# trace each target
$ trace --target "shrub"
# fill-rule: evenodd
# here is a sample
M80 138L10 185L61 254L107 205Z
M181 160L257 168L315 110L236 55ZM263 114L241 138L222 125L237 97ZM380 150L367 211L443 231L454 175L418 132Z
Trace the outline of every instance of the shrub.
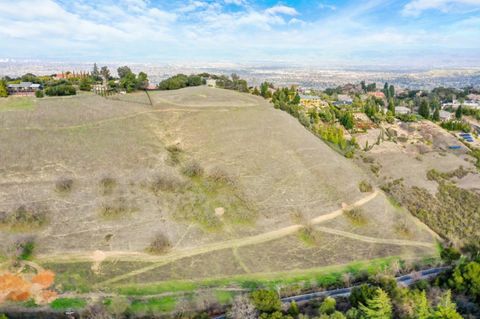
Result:
M35 92L35 96L38 98L42 98L44 97L44 93L43 90L38 90Z
M217 167L218 168L214 168L209 174L209 176L214 182L230 185L232 186L235 185L235 181L224 171L221 169Z
M364 180L359 183L359 190L364 193L368 192L372 192L373 190L373 188L371 184L367 181Z
M67 193L71 192L73 185L73 180L69 178L60 178L55 184L55 190L59 193Z
M351 209L344 211L344 215L349 219L351 223L357 226L362 226L366 224L367 222L366 218L363 216L363 212L361 208L355 208Z
M169 251L171 247L171 243L169 239L165 234L160 233L155 236L155 237L148 248L147 249L148 252L155 254L163 254Z
M15 245L16 251L16 258L20 260L31 260L33 256L35 245L34 239L31 237L27 237L17 241Z
M154 178L150 183L149 187L152 192L157 193L161 191L165 191L172 192L177 191L182 188L184 184L181 179L170 172L163 172L154 177Z
M330 315L334 313L336 309L336 301L335 299L331 297L326 297L328 298L325 298L321 305L319 309L320 314Z
M252 301L256 309L263 312L270 312L279 311L281 308L281 303L280 299L278 295L275 291L269 290L257 290L252 293L251 296Z
M467 122L452 120L448 120L450 121L445 121L440 124L442 128L446 129L450 131L462 131L467 133L471 131L471 126Z
M309 225L310 226L303 227L299 232L299 238L307 244L307 245L312 246L316 245L320 238L319 232L318 234L313 227Z
M107 195L112 193L114 188L116 187L117 183L115 179L111 177L105 177L100 180L101 192L103 195Z
M59 85L51 86L46 88L45 90L45 94L49 96L63 96L76 95L76 88L69 84L61 84Z
M125 215L134 211L135 209L134 207L130 205L124 197L120 197L109 203L104 203L101 207L100 211L102 216L108 218L114 218L119 217Z
M47 222L48 214L48 209L43 206L36 205L32 206L21 205L13 211L9 213L5 212L0 212L0 224L7 225L11 227L23 227L27 226L34 227L39 227L43 225Z
M203 175L203 169L198 162L194 161L191 161L185 165L182 170L182 173L187 176L190 177L195 177Z
M168 159L171 164L175 165L179 164L181 160L181 156L183 152L183 151L179 145L178 144L174 144L166 147L166 151L167 150L169 154L169 158Z

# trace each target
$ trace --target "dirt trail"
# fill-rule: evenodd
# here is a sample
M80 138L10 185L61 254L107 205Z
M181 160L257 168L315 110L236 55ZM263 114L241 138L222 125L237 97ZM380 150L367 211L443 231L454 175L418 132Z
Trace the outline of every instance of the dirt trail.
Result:
M175 250L167 254L160 256L153 256L148 254L137 252L114 251L104 252L106 259L113 258L117 260L133 260L138 261L153 262L153 264L109 279L105 281L97 283L95 287L99 287L114 283L149 271L170 263L181 259L224 249L236 249L241 247L264 243L270 241L294 234L304 227L304 225L297 224L257 235L208 244L201 247L188 248L179 250ZM321 227L320 230L326 232L366 242L384 244L407 246L434 247L434 245L430 243L393 239L387 239L375 238L359 235L338 230ZM345 205L341 208L330 213L314 218L309 221L309 225L316 225L329 220L339 217L345 210L364 205L375 198L379 193L378 189L376 191L350 205ZM45 256L44 258L38 257L44 261L57 261L77 262L81 260L93 261L91 253L80 253L57 256Z
M334 229L318 226L314 229L327 233L341 236L361 241L370 243L395 245L404 246L414 246L418 247L419 246L433 248L436 246L432 243L413 241L407 240L393 239L389 239L370 237L356 234Z
M115 277L109 279L96 285L97 287L109 284L140 274L144 273L180 259L223 249L236 248L263 243L277 239L279 239L289 235L294 234L305 226L297 224L289 226L276 230L253 236L214 243L200 247L193 248L174 251L168 254L161 256L157 256L158 262L149 266ZM372 200L378 195L379 191L375 190L374 192L352 204L341 208L330 213L315 218L309 221L309 224L314 225L336 218L341 215L344 209L349 209L363 205ZM110 255L108 251L106 255Z

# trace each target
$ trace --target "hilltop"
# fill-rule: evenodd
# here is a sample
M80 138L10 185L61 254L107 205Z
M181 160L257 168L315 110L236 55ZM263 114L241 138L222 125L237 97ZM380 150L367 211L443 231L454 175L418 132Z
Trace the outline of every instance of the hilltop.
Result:
M2 165L0 191L3 230L0 236L3 255L8 256L17 243L28 238L35 246L33 261L57 273L57 288L62 292L94 291L126 284L159 284L173 280L209 280L235 276L258 276L268 278L278 272L308 270L365 260L399 256L408 259L435 255L435 235L402 209L393 205L364 170L329 147L286 113L275 109L260 97L202 86L174 91L150 92L153 106L147 104L144 92L107 99L91 94L81 94L73 97L17 100L13 97L4 100L0 106ZM23 101L25 107L12 109L8 104ZM361 190L360 184L374 185Z

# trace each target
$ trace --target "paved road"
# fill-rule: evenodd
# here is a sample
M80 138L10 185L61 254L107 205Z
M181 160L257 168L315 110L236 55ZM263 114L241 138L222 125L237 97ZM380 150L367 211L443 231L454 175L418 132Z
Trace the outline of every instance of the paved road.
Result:
M358 287L357 285L352 287L330 290L305 294L283 298L281 300L283 304L288 304L293 301L300 303L322 298L329 296L332 297L345 297L349 296L353 288ZM449 267L438 267L428 269L402 276L396 277L397 282L401 285L407 287L420 280L426 280L431 279L437 276ZM226 319L226 314L215 317L214 319Z

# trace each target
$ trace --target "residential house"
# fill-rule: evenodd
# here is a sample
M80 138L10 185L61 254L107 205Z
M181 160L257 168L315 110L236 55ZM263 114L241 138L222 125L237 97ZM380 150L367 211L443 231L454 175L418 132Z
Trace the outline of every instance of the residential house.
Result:
M215 88L216 86L216 80L214 79L208 79L206 80L206 84L208 87L212 87Z
M300 105L301 105L308 109L311 108L315 107L319 107L322 105L322 101L320 97L319 96L309 95L300 95Z
M440 110L439 113L440 120L442 120L443 121L452 119L454 117L454 113L443 110Z
M8 84L7 88L10 95L30 95L34 93L36 91L41 89L41 85L30 82L22 82L18 84Z
M353 99L348 95L344 94L339 94L337 98L337 101L333 103L336 106L343 106L350 105L353 103Z
M375 92L368 92L368 95L371 96L372 96L379 99L385 100L386 98L384 93L379 91Z
M395 114L401 115L405 114L409 114L411 113L411 109L407 107L403 106L396 106L395 109Z

